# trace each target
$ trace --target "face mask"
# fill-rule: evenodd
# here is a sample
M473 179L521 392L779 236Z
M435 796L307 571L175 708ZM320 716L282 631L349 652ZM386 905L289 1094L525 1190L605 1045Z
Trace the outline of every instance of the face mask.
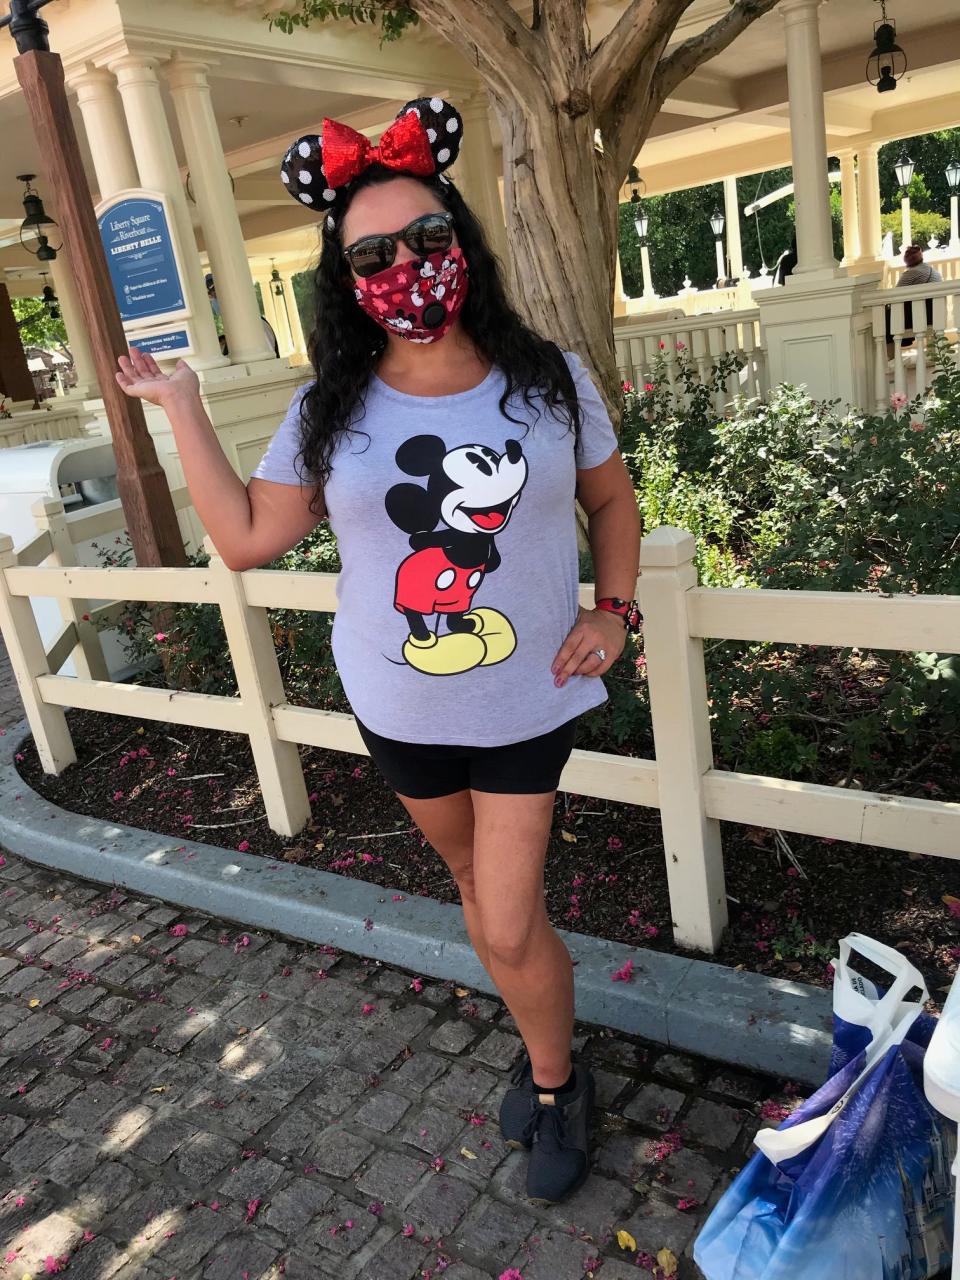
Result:
M354 280L355 295L360 308L387 331L412 342L429 343L441 339L453 324L463 304L467 292L468 274L466 261L458 246L428 254L425 258L397 263L371 276Z

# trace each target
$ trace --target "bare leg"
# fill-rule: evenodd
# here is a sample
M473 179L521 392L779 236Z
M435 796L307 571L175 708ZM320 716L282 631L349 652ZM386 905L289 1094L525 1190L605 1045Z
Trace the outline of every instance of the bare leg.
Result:
M470 790L434 799L416 799L396 794L431 845L450 868L459 889L467 931L473 946L485 970L490 973L488 950L481 923L474 881L474 811Z
M475 819L474 878L481 925L488 952L487 968L517 1024L530 1055L534 1080L545 1087L559 1087L570 1077L574 1006L573 966L568 950L550 923L545 910L543 870L556 792L521 795L472 792Z

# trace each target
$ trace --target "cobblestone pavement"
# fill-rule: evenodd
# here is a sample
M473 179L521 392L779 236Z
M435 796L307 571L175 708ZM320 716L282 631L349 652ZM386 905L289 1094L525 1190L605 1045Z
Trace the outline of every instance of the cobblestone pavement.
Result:
M646 1275L663 1248L679 1257L679 1280L700 1276L688 1254L696 1231L733 1171L746 1159L763 1098L777 1085L595 1027L578 1025L576 1044L594 1071L598 1087L593 1170L583 1189L553 1210L536 1209L524 1199L525 1152L508 1152L497 1133L497 1107L522 1044L502 1003L361 958L287 940L32 866L6 850L0 872L0 1278L63 1272L74 1280L413 1280L496 1280L511 1267L525 1280L625 1280ZM0 728L23 715L0 648ZM619 1248L619 1230L630 1232L637 1250Z
M594 1167L587 1184L563 1205L536 1210L524 1198L525 1152L508 1152L499 1137L496 1110L522 1043L502 1003L348 954L340 955L34 867L6 851L0 886L0 1274L16 1280L61 1269L75 1280L298 1280L324 1278L494 1280L512 1266L524 1280L572 1280L595 1273L605 1280L647 1275L617 1243L617 1230L629 1231L642 1255L669 1249L681 1259L679 1277L699 1275L686 1253L711 1201L746 1155L770 1083L593 1027L578 1026L577 1044L594 1070L598 1087Z

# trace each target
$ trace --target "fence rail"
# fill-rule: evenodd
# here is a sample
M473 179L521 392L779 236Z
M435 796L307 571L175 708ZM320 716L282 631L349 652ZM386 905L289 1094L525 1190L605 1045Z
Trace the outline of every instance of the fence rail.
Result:
M77 759L63 709L73 707L248 735L270 826L280 834L295 835L309 819L309 804L297 744L367 754L352 715L291 705L286 699L267 614L271 608L334 612L336 575L269 570L230 571L214 553L208 568L102 568L38 564L41 553L58 554L49 527L16 553L10 538L0 536L0 625L44 770L58 774ZM693 561L696 541L687 532L663 526L642 540L638 593L645 616L645 643L656 760L575 749L559 784L565 791L660 809L675 939L688 946L714 951L728 917L719 822L737 822L960 860L960 804L872 793L719 770L713 764L703 652L703 638L949 652L960 637L960 597L699 588ZM117 683L97 676L95 659L75 678L57 674L60 665L82 642L75 611L90 596L159 602L213 603L221 609L240 696L209 695ZM54 596L74 611L48 651L44 650L29 597ZM57 531L56 513L46 501L37 512ZM93 613L112 620L123 606L112 602ZM581 602L592 604L592 584L580 584Z
M737 390L752 396L762 396L769 390L766 355L763 344L759 309L717 312L694 317L677 315L625 324L621 320L615 327L615 348L621 376L640 386L649 381L657 359L663 358L668 383L672 391L683 400L684 389L680 373L681 353L685 354L700 381L706 384L719 357L728 354L736 355L744 364L739 376L733 375L714 393L714 408L721 414Z
M927 393L931 382L927 343L935 334L944 337L953 345L954 360L960 368L960 280L949 280L941 283L874 290L864 296L864 308L870 311L873 343L873 383L876 409L880 414L886 411L889 401L891 371L894 392L909 396ZM887 353L888 341L893 343L892 365ZM902 344L904 339L914 339L906 349ZM915 369L915 377L908 376Z

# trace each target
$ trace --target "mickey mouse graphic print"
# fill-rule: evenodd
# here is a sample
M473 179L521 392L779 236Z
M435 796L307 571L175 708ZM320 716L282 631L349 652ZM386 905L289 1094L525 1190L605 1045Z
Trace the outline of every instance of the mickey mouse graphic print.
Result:
M499 411L506 378L495 365L477 387L447 396L425 397L398 392L373 374L351 430L338 440L323 496L342 559L331 647L345 693L358 719L379 735L409 742L497 747L544 734L607 700L602 677L573 676L561 689L554 686L550 663L577 618L579 566L574 508L576 470L602 465L618 447L608 414L584 364L574 352L564 352L580 398L582 425L579 450L566 419L535 396L531 407L516 393L507 402L509 420ZM254 477L283 483L300 483L300 403L305 387L298 390Z

